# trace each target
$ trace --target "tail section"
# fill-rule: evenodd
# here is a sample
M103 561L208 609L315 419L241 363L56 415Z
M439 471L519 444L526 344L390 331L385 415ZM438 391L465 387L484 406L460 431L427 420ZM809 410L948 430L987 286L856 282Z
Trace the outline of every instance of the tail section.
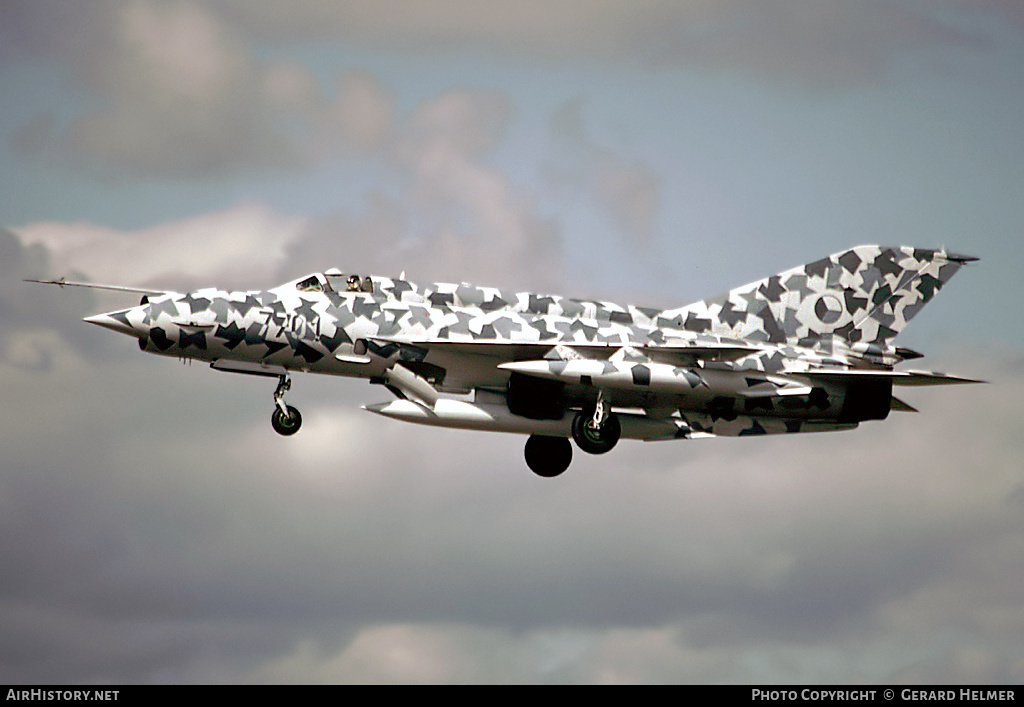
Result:
M887 346L910 320L965 263L977 259L938 250L868 245L856 247L732 290L724 295L666 313L665 317L679 316L679 323L688 330L771 343L792 343L813 348L821 340L837 337L851 344Z

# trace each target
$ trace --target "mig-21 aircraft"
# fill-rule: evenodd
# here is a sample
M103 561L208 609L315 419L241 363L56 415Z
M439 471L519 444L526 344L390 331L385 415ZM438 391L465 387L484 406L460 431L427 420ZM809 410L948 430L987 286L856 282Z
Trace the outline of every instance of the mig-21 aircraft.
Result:
M186 293L58 281L51 284L96 287L143 294L140 305L88 317L84 320L136 338L142 351L208 362L216 370L277 378L272 423L278 433L291 436L300 429L301 415L283 399L295 371L365 378L390 390L395 399L363 408L390 418L428 425L527 434L526 463L538 476L555 477L570 465L573 444L591 455L609 452L620 439L661 440L843 430L913 408L893 395L894 386L977 382L941 373L895 369L896 364L922 355L892 343L908 322L964 264L977 259L940 250L863 245L826 257L688 306L661 309L444 283L419 286L405 279L326 270L265 291L230 292L211 288Z

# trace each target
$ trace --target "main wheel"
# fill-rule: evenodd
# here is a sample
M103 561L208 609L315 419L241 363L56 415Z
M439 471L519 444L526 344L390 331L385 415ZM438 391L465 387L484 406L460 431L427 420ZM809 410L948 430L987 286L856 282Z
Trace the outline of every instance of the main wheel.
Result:
M589 424L593 414L592 410L585 409L574 417L572 425L572 431L573 437L580 449L591 454L602 454L608 452L615 446L621 435L621 425L615 413L610 413L604 425L598 429L592 429Z
M572 446L567 438L536 435L531 435L525 444L525 458L530 469L539 476L549 478L557 476L565 471L571 462L572 456Z
M300 428L302 421L301 415L295 407L287 406L288 416L284 415L279 408L275 407L272 418L272 426L277 433L287 436L295 434Z

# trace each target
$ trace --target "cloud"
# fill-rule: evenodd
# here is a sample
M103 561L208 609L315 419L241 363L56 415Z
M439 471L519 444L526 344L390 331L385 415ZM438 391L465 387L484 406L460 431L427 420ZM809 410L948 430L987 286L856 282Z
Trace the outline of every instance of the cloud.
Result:
M543 61L640 61L669 66L736 71L762 79L792 81L805 86L850 85L876 79L900 56L934 45L979 46L982 37L954 27L944 18L943 9L928 3L894 5L882 2L853 5L836 0L785 0L768 4L751 0L655 0L552 3L530 0L511 6L489 3L468 5L457 0L442 0L426 6L405 0L358 0L340 5L322 0L302 0L284 9L274 4L221 0L214 5L230 13L242 29L261 42L333 41L365 46L434 53L485 51L506 56L539 58ZM1014 2L994 0L979 10L1019 22L1021 15ZM980 12L975 3L951 0L944 5L958 12Z
M409 117L404 139L398 147L398 158L414 179L410 196L431 243L428 247L438 249L437 257L431 259L446 273L463 280L470 264L475 261L474 274L496 284L505 284L525 270L533 282L549 281L558 274L559 244L552 227L531 214L531 206L498 170L483 163L479 157L500 139L509 117L510 107L504 97L497 93L460 91L445 93L418 106Z
M427 98L395 122L380 150L380 158L396 176L392 191L371 190L361 211L339 211L310 225L305 237L291 245L288 259L295 267L321 269L343 257L342 269L397 275L396 269L406 270L415 281L473 281L487 285L550 288L560 281L562 270L561 238L554 224L537 215L535 203L499 169L487 163L490 152L502 140L512 109L503 93L458 89ZM371 96L379 96L377 89L370 89Z
M116 175L141 172L167 176L208 176L239 168L286 164L296 160L296 151L278 120L282 119L266 90L268 68L256 60L250 48L239 42L226 25L197 2L149 2L137 0L127 3L103 3L89 8L106 21L85 23L84 36L71 43L65 61L71 61L95 107L72 119L64 139L66 149L86 167Z
M19 370L48 370L61 355L61 348L67 346L89 346L95 340L89 337L77 337L72 333L79 319L90 311L97 299L87 292L70 302L55 288L24 282L25 279L45 279L53 277L49 251L41 244L24 244L13 231L0 227L0 330L0 359Z
M339 78L337 98L329 101L305 66L289 58L271 62L259 58L253 45L233 30L231 22L207 3L184 0L134 0L125 3L100 1L54 16L53 7L44 2L17 6L6 14L21 31L16 46L53 59L85 101L64 127L38 119L16 131L19 153L38 154L48 141L56 139L61 153L80 168L110 178L141 174L175 178L209 178L248 169L295 168L321 160L324 147L339 144L361 151L374 150L387 135L392 108L389 99L369 76L350 72Z
M560 235L552 223L536 215L534 202L497 168L486 163L490 152L502 140L512 108L501 93L484 91L450 91L426 99L403 116L393 113L386 92L366 75L347 74L341 78L341 90L329 113L348 123L346 143L334 143L337 149L372 150L395 178L392 192L370 190L360 209L343 210L315 219L290 217L252 203L129 232L90 224L37 222L15 230L24 243L46 246L56 273L83 272L95 282L181 289L203 286L256 288L335 265L348 269L398 276L396 265L414 277L437 281L475 280L488 285L552 288L561 280ZM275 92L303 91L301 71L282 78Z
M372 154L387 141L395 120L394 100L367 73L343 72L332 98L294 54L297 49L325 41L377 51L494 55L533 62L600 61L735 72L812 87L840 87L875 80L903 55L935 45L978 47L985 38L945 22L941 11L929 4L851 3L789 0L768 5L752 0L690 0L686 2L603 0L578 4L531 1L510 6L441 0L428 6L403 0L335 2L307 0L287 4L228 0L159 0L103 1L76 7L46 1L4 4L4 33L12 54L49 57L83 98L82 107L65 122L35 121L22 127L19 152L35 155L56 138L64 154L84 169L113 178L140 173L175 178L208 178L247 169L304 166L323 158L323 145L341 145L357 154ZM621 211L642 220L647 179L634 168L602 187L611 203L629 202ZM989 2L981 9L950 1L955 10L1021 16L1007 4Z
M643 0L633 3L611 0L582 3L546 3L539 0L526 0L514 7L494 4L468 4L453 0L440 0L429 7L405 0L385 0L381 3L358 0L341 6L321 0L302 0L291 13L272 3L256 4L226 0L215 3L232 14L243 29L262 41L337 41L362 45L430 52L482 48L489 51L540 52L548 56L591 52L601 46L600 52L622 50L622 23L632 28L634 16L643 16L663 3L659 0Z
M341 140L343 146L358 155L376 155L388 145L393 138L396 118L395 99L370 75L364 72L346 71L337 78L336 97L324 111L322 132L327 139Z
M687 66L735 71L761 79L788 82L816 89L844 87L876 81L901 58L932 46L978 47L981 38L943 21L942 14L924 4L912 5L875 2L853 6L849 3L785 0L768 5L750 0L736 0L719 4L715 12L703 13L699 19L688 13L662 12L657 27L652 27L651 60L660 65Z
M465 624L419 623L415 624L383 624L367 627L336 653L310 641L301 642L290 653L240 678L237 682L426 684L431 683L643 683L657 676L676 676L676 681L696 681L710 675L708 659L698 660L675 641L674 630L615 630L606 632L572 629L557 629L517 632ZM679 673L679 665L689 665L686 674Z
M73 272L83 272L96 283L179 289L215 286L251 289L273 285L291 244L300 238L306 225L305 219L283 216L257 205L242 205L227 210L129 232L88 224L36 223L15 229L19 237L26 245L46 246L53 272L63 275Z
M583 190L611 220L626 239L644 245L648 243L653 230L660 203L661 181L657 174L648 166L600 145L588 134L583 118L584 102L578 98L564 103L552 117L552 132L559 141L560 154L544 169L557 191Z

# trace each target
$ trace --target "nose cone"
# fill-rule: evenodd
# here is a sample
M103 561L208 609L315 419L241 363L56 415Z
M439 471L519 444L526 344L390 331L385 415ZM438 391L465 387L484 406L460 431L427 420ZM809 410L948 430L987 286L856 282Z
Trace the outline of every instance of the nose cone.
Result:
M84 317L84 321L91 323L137 338L147 335L149 328L145 321L145 315L143 306Z

